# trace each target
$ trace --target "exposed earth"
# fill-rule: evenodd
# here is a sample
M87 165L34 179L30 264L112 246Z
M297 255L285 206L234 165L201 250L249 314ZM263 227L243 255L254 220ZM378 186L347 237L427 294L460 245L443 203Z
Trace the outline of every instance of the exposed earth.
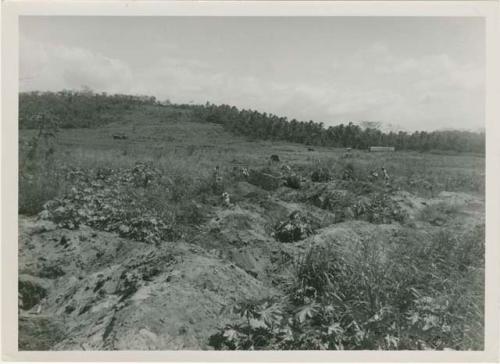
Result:
M360 220L349 220L336 223L334 213L297 201L293 194L305 194L327 187L329 183L317 184L300 192L283 186L271 192L246 182L238 182L230 191L233 201L231 206L214 208L209 219L189 241L182 240L155 245L120 237L118 233L101 231L82 225L77 229L62 228L53 222L39 217L19 216L19 347L25 350L145 350L210 349L208 339L217 329L237 318L231 308L240 301L281 295L293 258L312 246L331 244L348 259L357 242L368 239L377 244L391 244L395 237L410 226L424 236L444 227L465 232L484 222L484 202L481 198L459 192L443 192L433 198L425 199L400 190L391 197L409 216L405 225L395 222L376 224ZM313 230L295 242L279 242L274 235L273 228L275 224L298 212L308 218ZM453 212L436 217L436 221L422 221L419 214L429 205L453 206Z

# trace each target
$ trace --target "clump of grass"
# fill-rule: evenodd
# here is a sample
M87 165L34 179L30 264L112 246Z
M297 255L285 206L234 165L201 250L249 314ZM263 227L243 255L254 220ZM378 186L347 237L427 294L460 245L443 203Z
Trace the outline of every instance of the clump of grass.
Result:
M332 179L329 169L323 167L314 170L311 175L311 181L314 182L328 182Z
M63 188L59 173L54 169L38 169L29 174L25 172L19 175L19 188L18 211L20 214L31 215L35 215L42 211L44 204L58 196Z
M332 246L328 245L309 249L306 253L296 259L293 264L294 270L294 279L289 288L289 292L295 302L302 303L306 302L310 299L327 296L333 293L337 294L341 291L347 288L338 286L348 281L347 276L351 274L351 270L349 266L340 254L336 253Z

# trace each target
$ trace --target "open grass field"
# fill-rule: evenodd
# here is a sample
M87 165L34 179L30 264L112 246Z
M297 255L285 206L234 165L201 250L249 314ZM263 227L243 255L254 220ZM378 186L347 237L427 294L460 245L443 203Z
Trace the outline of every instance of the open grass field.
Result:
M254 140L231 134L220 125L192 120L189 114L169 106L139 106L127 111L120 120L97 128L59 130L56 136L33 147L34 130L20 130L20 313L20 346L29 349L81 350L86 349L347 349L477 350L483 347L484 247L484 155L408 152L374 153L272 141ZM127 139L114 139L113 135L125 135Z
M175 109L156 106L145 106L127 113L121 121L93 129L62 129L57 137L57 153L55 157L59 162L84 167L118 167L132 166L138 161L150 161L164 168L194 168L201 175L212 172L213 168L217 165L224 169L237 165L249 167L261 167L267 165L271 154L278 154L285 163L307 168L322 164L333 167L341 161L345 152L344 148L310 147L285 142L252 140L226 132L221 125L189 121L189 117ZM421 185L412 187L412 182L424 180L437 185L435 190L460 191L484 194L484 156L469 153L455 154L448 152L425 153L406 151L400 151L396 153L371 153L367 151L356 150L352 154L350 161L361 166L364 171L383 166L395 177L405 179L408 188L425 188ZM21 143L29 140L36 133L30 130L22 131L20 137ZM116 140L111 137L115 134L124 134L129 137L125 140Z

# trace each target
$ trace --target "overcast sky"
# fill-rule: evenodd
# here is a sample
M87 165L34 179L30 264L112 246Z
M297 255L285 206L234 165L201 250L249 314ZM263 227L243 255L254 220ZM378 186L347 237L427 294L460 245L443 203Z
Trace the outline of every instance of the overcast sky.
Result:
M479 18L401 17L244 18L210 17L21 17L20 22L20 87L22 91L78 89L85 85L97 91L152 95L180 103L224 103L304 120L323 121L327 126L349 121L374 120L398 125L407 130L431 130L445 128L476 129L484 126L485 39L483 21Z

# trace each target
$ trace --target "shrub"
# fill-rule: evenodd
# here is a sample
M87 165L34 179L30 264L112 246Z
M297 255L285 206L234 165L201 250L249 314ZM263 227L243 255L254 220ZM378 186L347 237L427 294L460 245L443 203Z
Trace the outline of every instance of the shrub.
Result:
M342 179L347 181L351 181L356 179L354 165L350 162L345 164L342 171L342 175L341 177Z
M390 223L393 221L403 222L407 217L407 213L385 193L378 193L373 195L366 206L365 206L357 212L357 217L361 217L372 223L378 224L383 223Z
M295 175L290 175L285 178L285 186L294 189L300 189L301 187L301 180L299 176Z
M56 222L59 226L72 229L76 229L82 224L101 230L118 232L121 236L150 243L158 243L162 241L174 239L178 236L174 228L175 222L175 214L168 203L169 191L168 181L162 181L159 172L149 165L140 163L129 169L120 169L103 172L102 168L95 171L73 168L67 169L64 177L73 187L62 196L48 201L44 206L43 216ZM97 174L101 179L94 178Z
M312 234L312 228L307 218L303 216L298 211L294 211L289 217L286 221L280 223L276 226L274 236L278 241L283 242L292 242L296 241L301 240Z
M311 175L311 181L314 182L329 182L331 179L331 175L328 169L326 168L319 168L315 170L314 170Z

